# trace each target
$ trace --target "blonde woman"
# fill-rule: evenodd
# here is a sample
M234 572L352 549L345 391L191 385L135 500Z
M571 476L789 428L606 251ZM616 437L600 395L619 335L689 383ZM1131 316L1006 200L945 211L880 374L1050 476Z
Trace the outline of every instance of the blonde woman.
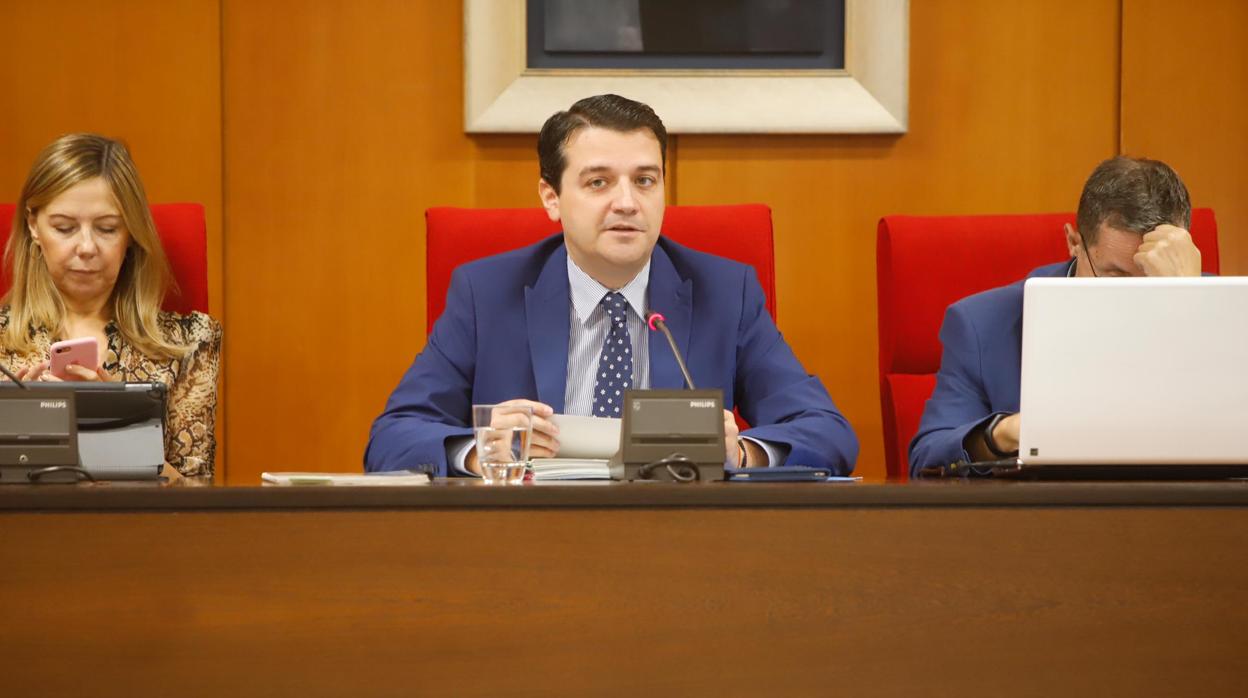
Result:
M13 286L0 302L0 359L22 380L58 381L48 370L49 346L58 340L95 337L101 364L94 369L71 365L69 380L162 382L169 387L165 447L166 461L184 477L210 479L213 473L215 445L214 426L221 333L220 323L200 312L183 315L161 311L160 306L173 279L153 222L143 187L126 147L120 142L93 134L70 134L55 141L39 154L20 195L5 255Z

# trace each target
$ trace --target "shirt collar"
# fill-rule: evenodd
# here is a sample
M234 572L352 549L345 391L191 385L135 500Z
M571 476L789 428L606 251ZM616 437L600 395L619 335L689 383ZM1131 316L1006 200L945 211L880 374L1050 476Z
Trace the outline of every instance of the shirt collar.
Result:
M590 315L599 304L604 296L612 291L586 273L573 261L572 256L567 255L567 268L572 304L577 320L583 325L589 322ZM634 278L618 291L628 302L630 311L639 317L644 319L649 278L650 260L645 265Z

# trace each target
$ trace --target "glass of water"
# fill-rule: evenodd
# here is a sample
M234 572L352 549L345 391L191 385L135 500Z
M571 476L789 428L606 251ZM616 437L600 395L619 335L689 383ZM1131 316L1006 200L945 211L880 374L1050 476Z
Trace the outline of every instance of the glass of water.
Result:
M473 425L478 466L486 484L517 484L523 482L529 458L529 447L532 430L532 408L525 406L497 405L473 405Z

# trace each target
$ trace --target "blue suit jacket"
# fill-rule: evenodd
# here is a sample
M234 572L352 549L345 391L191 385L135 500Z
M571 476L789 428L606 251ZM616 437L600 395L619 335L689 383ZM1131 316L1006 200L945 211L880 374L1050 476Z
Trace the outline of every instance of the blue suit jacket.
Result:
M436 323L426 345L393 392L382 414L374 422L364 459L367 472L434 464L438 474L447 475L446 439L471 434L470 406L526 397L551 405L557 413L564 410L569 333L570 296L564 240L559 234L531 246L465 264L453 272L444 313ZM725 409L736 407L752 426L749 436L790 447L787 463L830 466L840 475L851 472L858 450L857 438L819 380L807 374L782 337L765 308L765 296L751 266L695 251L661 237L652 254L648 292L651 309L663 313L698 387L723 389ZM651 388L683 388L682 375L666 341L649 342Z
M909 448L910 473L913 478L923 467L940 466L971 458L962 445L967 433L998 413L1015 413L1020 409L1021 352L1024 281L972 295L951 305L947 310L940 334L943 352L935 388L925 407L918 431ZM1026 278L1067 276L1071 261L1036 268Z

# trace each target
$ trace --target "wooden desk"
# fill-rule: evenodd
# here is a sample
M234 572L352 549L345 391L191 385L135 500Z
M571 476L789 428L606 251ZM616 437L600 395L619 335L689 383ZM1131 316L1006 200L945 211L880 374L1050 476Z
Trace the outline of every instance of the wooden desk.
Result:
M452 483L411 489L165 488L112 485L0 487L0 681L4 695L752 695L993 696L1246 695L1248 684L1248 483L942 483L901 485L552 485L498 488Z

